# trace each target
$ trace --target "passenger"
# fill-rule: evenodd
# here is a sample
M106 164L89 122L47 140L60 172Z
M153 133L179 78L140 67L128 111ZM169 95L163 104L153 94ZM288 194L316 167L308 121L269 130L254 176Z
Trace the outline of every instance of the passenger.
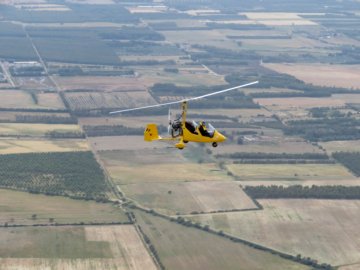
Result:
M208 131L207 132L206 124L203 120L202 122L200 122L199 130L202 136L210 137L210 135Z

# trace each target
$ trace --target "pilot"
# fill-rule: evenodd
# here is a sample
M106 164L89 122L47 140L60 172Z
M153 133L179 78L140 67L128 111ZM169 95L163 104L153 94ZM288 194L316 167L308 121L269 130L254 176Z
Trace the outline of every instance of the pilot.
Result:
M206 128L206 124L205 121L201 121L200 123L199 130L201 134L201 135L205 136L210 137L210 135Z

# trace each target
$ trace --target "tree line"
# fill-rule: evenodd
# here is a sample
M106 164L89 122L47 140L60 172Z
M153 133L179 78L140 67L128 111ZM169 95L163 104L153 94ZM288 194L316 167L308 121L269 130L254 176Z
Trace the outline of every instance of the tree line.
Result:
M16 115L15 118L15 122L20 123L37 123L56 124L76 124L78 123L77 118L70 116L49 115L44 115L38 114L40 115Z
M317 185L307 186L295 185L286 187L282 186L275 185L267 186L262 185L260 186L246 186L244 190L251 198L256 199L267 199L265 198L278 199L298 198L301 199L360 199L360 186L343 186L339 185L333 186L315 186Z
M335 163L334 161L329 159L329 158L326 154L316 153L288 154L290 153L246 153L236 152L238 153L226 154L220 154L215 157L219 158L235 159L234 164L322 164ZM240 136L238 140L242 138Z
M301 136L306 139L312 141L321 141L344 140L355 140L360 139L360 119L349 117L340 117L338 118L324 118L304 120L296 120L287 122L287 126L283 126L283 130L286 135L297 135Z
M243 152L235 152L237 153L225 154L220 154L215 156L218 157L222 158L239 159L304 159L317 160L315 159L322 160L326 160L330 158L325 154L321 153L295 153L297 154L291 153L273 153L253 152L255 153L247 152L249 153Z

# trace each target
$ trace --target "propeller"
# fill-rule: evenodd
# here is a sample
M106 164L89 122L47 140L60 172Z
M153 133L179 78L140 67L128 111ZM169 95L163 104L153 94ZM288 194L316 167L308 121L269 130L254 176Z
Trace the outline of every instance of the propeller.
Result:
M171 134L172 125L171 116L171 110L169 106L168 115L168 124L169 122L168 129L168 134L172 135Z
M171 102L152 105L141 107L126 109L110 112L110 114L115 114L125 112L138 110L156 107L165 106L182 103L187 101L196 100L219 94L245 87L259 83L257 82L259 81L256 81L249 83L233 87L218 91L207 94L200 96L190 98Z

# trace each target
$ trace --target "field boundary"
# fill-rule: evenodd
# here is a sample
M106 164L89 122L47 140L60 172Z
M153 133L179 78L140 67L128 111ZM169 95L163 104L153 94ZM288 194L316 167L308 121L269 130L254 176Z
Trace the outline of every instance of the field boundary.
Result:
M304 265L313 267L315 269L329 269L327 270L336 269L332 265L325 263L319 264L316 260L309 257L301 257L301 255L294 256L275 249L264 246L254 242L249 241L239 237L226 233L222 231L218 231L211 228L208 225L202 226L198 223L194 223L190 220L187 220L182 217L179 217L176 219L152 210L149 211L135 205L127 205L131 209L137 209L151 215L159 217L167 220L171 222L175 222L182 225L187 227L191 227L222 237L231 241L237 243L243 244L249 247L276 255L282 258L290 260Z

